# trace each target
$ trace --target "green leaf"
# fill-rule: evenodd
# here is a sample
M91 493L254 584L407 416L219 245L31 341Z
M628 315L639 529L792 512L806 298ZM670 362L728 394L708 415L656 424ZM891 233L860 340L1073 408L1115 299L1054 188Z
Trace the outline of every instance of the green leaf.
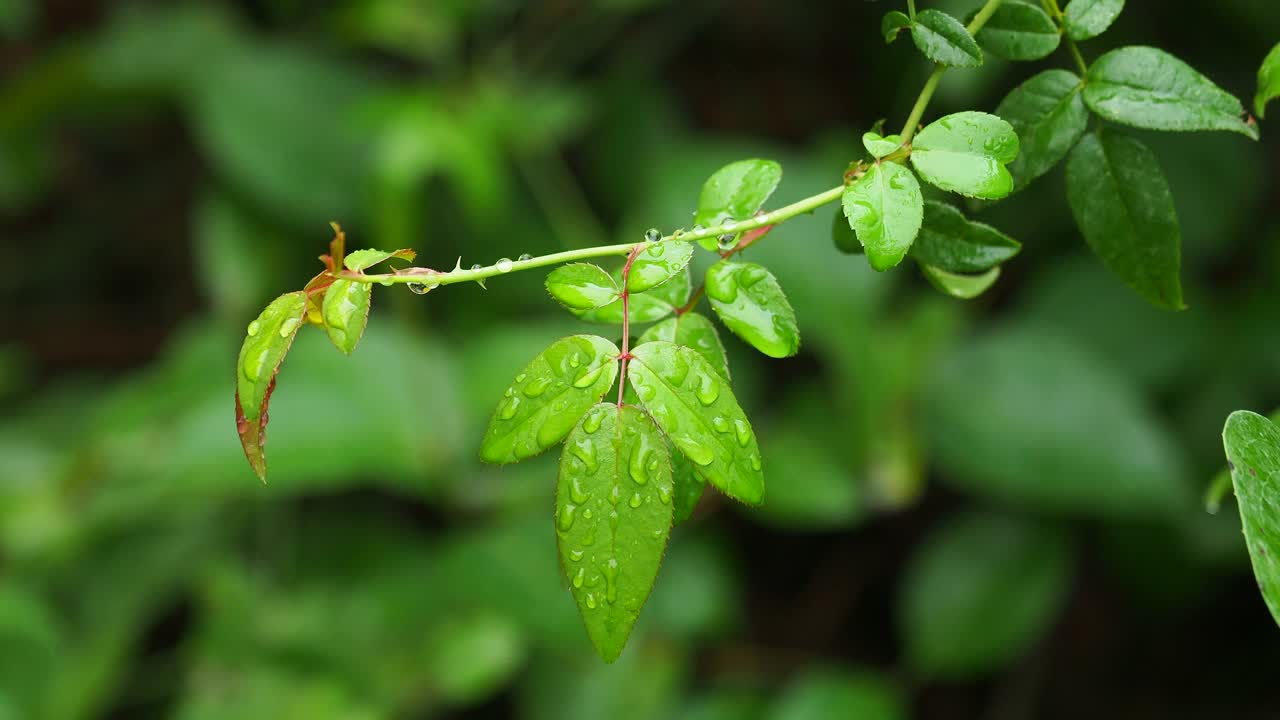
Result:
M1258 118L1263 118L1266 104L1280 95L1280 42L1267 55L1259 69L1257 77L1257 91L1254 101L1254 109Z
M666 282L682 272L688 266L693 254L693 245L689 242L677 240L667 240L652 245L637 255L629 271L627 284L629 292L636 293L643 292Z
M561 266L549 273L545 281L545 285L550 295L567 308L574 310L588 310L600 307L613 302L619 298L619 289L615 280L599 266L588 263L574 263Z
M727 495L750 505L759 505L764 499L764 486L760 455L754 432L727 383L719 377L714 368L697 352L668 342L657 341L635 347L627 376L642 401L671 441L698 469L708 481Z
M920 229L923 215L923 200L917 180L910 170L896 163L877 163L862 177L844 190L842 201L844 214L866 252L869 263L876 271L884 271L897 265L906 254Z
M706 295L720 320L735 334L764 354L777 358L790 357L799 351L800 340L794 312L775 277L765 268L759 264L722 261L710 267L705 278Z
M749 159L731 163L721 168L706 180L702 188L697 209L694 215L694 222L708 227L716 226L728 221L739 221L749 219L761 208L778 186L782 177L782 169L779 163L771 160ZM700 239L700 245L709 250L716 250L716 237Z
M329 287L325 293L322 307L323 321L329 338L337 348L346 354L351 354L364 332L370 311L372 284L337 278Z
M1019 149L1018 137L1011 125L997 116L985 113L969 111L946 116L927 126L915 136L910 160L921 178L942 189L971 197L997 199L1010 194L1013 186L1012 177L1005 166L1017 157Z
M1028 61L1041 59L1052 53L1060 43L1058 28L1048 14L1037 5L1021 0L1005 0L978 33L975 38L984 50L1000 58L1013 61Z
M887 44L894 42L901 30L911 27L911 20L906 14L899 11L890 11L884 15L881 25L881 31Z
M859 255L864 253L863 248L844 213L842 208L837 208L832 217L832 227L831 232L833 244L841 253L849 255Z
M1116 49L1103 55L1090 66L1083 93L1084 101L1093 112L1106 120L1146 129L1172 131L1201 131L1220 130L1240 133L1256 140L1259 136L1257 127L1243 120L1244 109L1239 100L1174 56L1154 47L1133 46Z
M1086 131L1089 114L1081 95L1082 83L1079 77L1065 70L1053 69L1037 74L1008 94L997 108L995 114L1005 120L1014 128L1019 140L1019 155L1007 166L1014 180L1014 190L1020 190L1054 167L1075 145Z
M982 49L961 22L952 16L935 9L928 9L918 13L911 27L912 37L917 48L930 59L943 65L958 67L979 67L983 61Z
M655 324L639 337L637 345L655 341L665 341L693 349L703 356L726 382L731 379L725 350L714 324L707 317L695 312L688 312Z
M881 158L892 153L902 145L902 138L898 135L890 135L886 137L882 137L878 134L874 132L868 132L863 134L862 141L863 145L872 156L877 159Z
M1070 545L1060 532L1042 522L997 515L970 513L954 517L930 534L916 550L907 565L899 600L899 618L905 638L905 651L912 665L927 675L950 680L967 680L1003 667L1025 653L1044 634L1063 605L1069 588L1071 569Z
M1267 418L1248 411L1236 411L1227 418L1223 433L1224 445L1244 532L1246 543L1260 591L1274 619L1280 625L1280 515L1275 511L1280 505L1280 427Z
M1067 166L1068 199L1077 223L1088 244L1108 268L1128 285L1157 306L1172 309L1184 309L1180 277L1180 230L1171 192L1153 153L1139 141L1113 132L1087 135L1072 153Z
M677 453L672 458L674 497L673 502L674 508L673 523L683 522L691 516L704 493L706 485L706 480L688 458L681 454Z
M557 340L530 362L507 389L492 418L481 447L481 460L492 463L512 463L535 456L563 439L589 408L600 400L613 384L618 371L617 357L621 352L612 342L596 336L576 335Z
M688 302L691 292L691 278L687 268L682 272L677 273L673 278L650 290L642 293L631 293L629 299L629 314L631 323L644 323L655 322L666 317L682 307ZM621 324L623 319L623 301L619 299L611 303L592 310L572 311L581 319L588 322L607 324ZM620 285L621 269L610 274Z
M1014 257L1021 250L1021 244L987 224L967 220L959 210L948 204L935 201L925 201L922 228L911 250L912 257L924 264L949 273L973 273L988 270Z
M654 584L672 525L672 481L669 449L664 438L651 417L636 407L602 403L590 409L569 435L560 464L556 501L556 523L560 562L592 642L606 663L617 659Z
M815 720L819 718L830 720L904 720L908 718L907 704L902 692L886 679L870 673L826 668L817 670L810 670L799 676L783 689L770 712L766 716L766 720Z
M1124 6L1124 0L1072 0L1064 12L1064 27L1069 37L1076 41L1088 40L1099 35L1109 28L1122 11Z
M967 300L975 298L986 292L996 281L1000 274L1000 267L994 267L979 275L961 274L949 272L926 264L921 264L921 269L925 277L936 289L954 298Z
M393 258L412 262L416 257L416 252L411 249L401 249L393 251L386 251L374 249L362 249L347 254L344 259L344 264L349 271L360 272L372 266Z
M303 321L307 299L305 291L298 291L282 295L268 305L257 318L249 324L238 360L236 403L236 416L237 428L246 457L258 476L265 480L266 468L264 448L268 406L278 371Z

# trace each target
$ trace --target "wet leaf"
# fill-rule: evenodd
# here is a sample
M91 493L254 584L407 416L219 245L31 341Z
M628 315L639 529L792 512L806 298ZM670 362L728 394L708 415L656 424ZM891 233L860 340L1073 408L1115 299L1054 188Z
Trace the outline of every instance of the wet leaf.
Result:
M628 378L641 400L667 436L709 482L729 496L751 505L763 502L764 486L760 455L754 432L727 382L720 378L714 368L696 351L663 341L657 341L638 346L633 351L634 358L629 364Z
M782 176L782 166L773 160L748 159L730 163L714 173L703 185L694 219L695 224L711 227L730 221L739 221L749 219L762 207L780 183ZM703 238L698 242L707 250L716 250L716 238Z
M544 284L551 296L567 308L574 310L591 310L608 304L619 298L619 289L615 280L599 266L588 263L574 263L558 267L548 274Z
M890 154L899 148L902 144L901 136L897 135L891 135L883 137L874 132L866 132L862 138L862 142L867 151L875 158L878 159Z
M935 201L927 201L924 206L923 226L910 252L913 258L936 269L952 273L972 273L986 271L1016 256L1022 247L1018 242L990 226L983 223L967 220L959 210L948 204Z
M629 292L637 293L646 291L662 284L684 271L688 266L693 254L693 245L688 242L676 240L668 240L654 244L641 252L636 257L629 271L627 285Z
M1274 619L1280 625L1280 517L1275 510L1280 504L1280 427L1267 418L1248 411L1236 411L1229 416L1224 427L1223 438L1246 543L1260 591Z
M354 272L360 272L372 266L393 258L412 262L416 257L416 252L411 249L401 249L393 251L386 251L374 249L364 249L354 251L346 255L343 261L346 268Z
M561 460L556 498L556 523L560 563L593 644L605 662L612 662L619 656L654 584L672 524L673 491L669 450L665 439L650 416L636 407L602 403L590 409L569 435Z
M1014 190L1020 190L1058 164L1086 132L1089 114L1081 95L1082 83L1079 77L1065 70L1053 69L1037 74L1009 93L997 108L995 114L1005 120L1014 128L1019 140L1019 155L1007 166L1014 180Z
M1144 129L1172 131L1202 131L1219 130L1239 133L1256 140L1259 136L1257 127L1243 120L1244 109L1239 100L1179 59L1157 48L1140 46L1118 48L1101 56L1090 66L1083 94L1084 102L1094 113L1107 120Z
M959 67L979 67L983 61L982 51L976 41L961 22L952 16L935 9L926 9L917 14L911 28L913 40L918 49L930 59L943 65Z
M900 31L911 27L911 20L904 12L894 10L887 13L883 16L881 24L881 32L885 39L886 43L892 43L897 37Z
M849 255L860 255L864 253L864 249L858 240L848 220L845 216L842 208L837 208L832 217L832 227L831 232L833 245L842 253Z
M537 455L564 439L588 409L600 400L613 384L618 371L617 357L621 351L612 343L598 336L574 335L554 342L530 362L507 389L492 418L481 446L481 459L490 463L512 463Z
M339 278L331 284L324 295L322 310L324 324L329 338L338 349L347 354L353 351L364 332L370 311L372 285Z
M662 340L693 349L703 356L727 382L731 379L724 347L714 324L707 317L695 312L688 312L655 324L639 337L638 344Z
M1170 309L1184 309L1180 276L1181 234L1171 192L1154 154L1138 140L1111 132L1086 135L1072 153L1067 166L1068 199L1077 223L1088 244L1108 268L1128 285L1156 305Z
M1257 77L1257 91L1254 101L1254 110L1259 119L1264 117L1266 104L1280 96L1280 42L1268 54L1259 69Z
M307 300L305 291L297 291L280 296L268 305L256 319L249 324L237 364L236 418L238 431L246 457L257 475L265 481L266 467L264 446L270 396L274 389L277 373L303 321Z
M1064 28L1071 39L1078 41L1090 39L1099 35L1109 28L1122 11L1124 6L1124 0L1072 0L1064 12Z
M878 163L870 168L867 173L844 191L842 202L844 213L862 246L872 267L880 272L898 265L906 254L921 227L923 212L923 201L918 182L909 169L896 163Z
M793 310L777 280L766 268L758 264L720 261L708 269L705 279L707 297L722 323L742 339L766 355L777 358L790 357L798 352L800 344L799 331Z
M629 315L632 323L644 323L655 322L669 316L687 303L691 293L691 279L687 266L684 271L678 273L668 281L648 291L629 294ZM591 310L572 312L584 321L605 324L621 324L623 319L622 300L618 299L607 305ZM620 284L621 268L610 275Z
M672 458L674 496L673 501L674 510L673 517L673 523L681 523L691 517L704 493L706 485L706 480L688 458L679 453L675 453Z
M1020 0L1005 0L975 37L980 46L986 51L1000 58L1013 61L1028 61L1041 59L1052 53L1060 44L1060 36L1056 25L1047 13L1037 5Z
M994 267L978 275L953 273L925 264L921 264L921 269L926 278L936 289L954 298L967 300L975 298L981 295L994 285L1000 274L1000 267Z
M995 115L971 111L948 115L927 126L916 135L911 155L912 164L922 179L942 189L971 197L998 199L1012 192L1013 180L1006 166L1018 156L1019 138L1010 124Z

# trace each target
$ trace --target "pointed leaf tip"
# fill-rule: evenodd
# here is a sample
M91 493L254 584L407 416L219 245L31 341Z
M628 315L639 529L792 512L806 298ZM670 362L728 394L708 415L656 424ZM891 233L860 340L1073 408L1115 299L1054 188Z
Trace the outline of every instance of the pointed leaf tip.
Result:
M247 459L256 474L265 481L266 467L264 447L270 397L274 390L279 369L303 321L307 308L307 292L297 291L280 296L268 305L256 319L249 324L237 363L236 420L238 433Z

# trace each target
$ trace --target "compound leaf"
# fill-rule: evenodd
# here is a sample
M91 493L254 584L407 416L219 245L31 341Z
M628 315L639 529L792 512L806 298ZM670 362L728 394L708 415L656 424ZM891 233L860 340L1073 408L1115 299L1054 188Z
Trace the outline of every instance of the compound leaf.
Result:
M897 265L906 254L921 227L923 211L923 200L918 182L910 170L896 163L877 163L853 184L845 189L842 199L844 214L866 252L869 263L876 271L884 271Z
M997 116L986 113L970 111L946 116L927 126L916 135L910 160L922 179L942 189L971 197L997 199L1010 194L1013 186L1012 176L1005 166L1017 157L1019 148L1018 136L1010 124Z
M721 261L710 267L705 276L706 295L722 323L738 336L764 354L775 358L790 357L798 352L800 343L799 332L794 312L775 276L764 267L758 264Z
M303 291L296 291L279 296L266 307L257 318L248 325L245 339L238 358L237 389L235 400L237 428L246 457L257 475L265 480L266 473L265 450L265 432L268 421L268 406L279 369L303 321L307 304L307 294Z

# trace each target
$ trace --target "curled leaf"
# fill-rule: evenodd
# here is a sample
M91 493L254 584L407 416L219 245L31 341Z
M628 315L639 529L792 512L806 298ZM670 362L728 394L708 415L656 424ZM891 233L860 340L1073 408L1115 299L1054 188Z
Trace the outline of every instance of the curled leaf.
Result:
M257 318L249 324L237 364L236 420L237 428L246 457L257 475L265 481L266 469L264 446L266 425L268 421L267 407L274 388L278 371L303 321L308 298L304 291L296 291L281 296L268 305Z
M921 268L924 275L936 289L955 298L966 300L976 298L988 290L998 278L1000 273L1000 267L993 267L983 273L975 275L952 273L922 263Z

